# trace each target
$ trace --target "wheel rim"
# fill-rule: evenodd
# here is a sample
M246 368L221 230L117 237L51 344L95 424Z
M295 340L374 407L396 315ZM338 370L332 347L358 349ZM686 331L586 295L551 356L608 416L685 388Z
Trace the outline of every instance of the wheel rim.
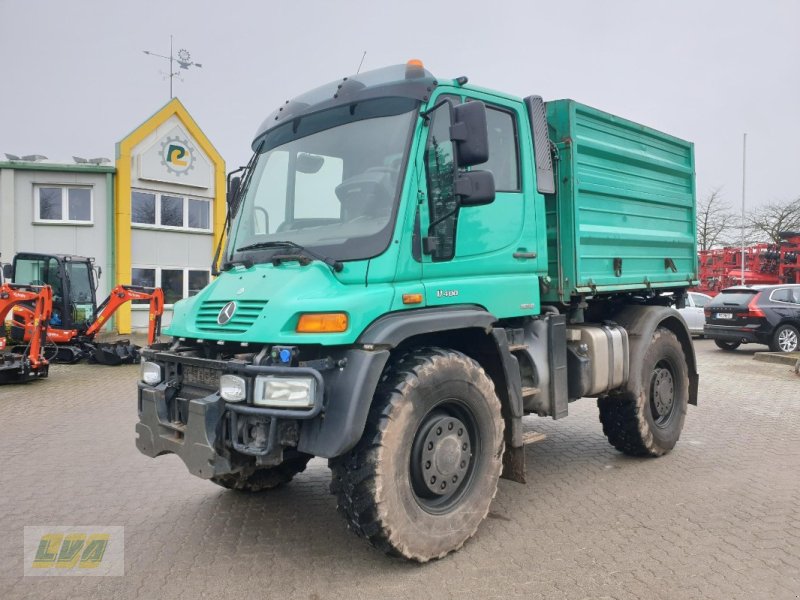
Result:
M462 498L471 485L480 448L480 442L475 420L471 412L457 400L451 399L443 402L432 409L422 420L415 435L410 458L410 472L412 488L416 501L427 512L438 514L449 512Z
M650 406L653 419L656 426L662 428L666 427L670 421L675 411L675 380L672 366L667 360L662 360L657 363L651 375L650 388Z
M791 352L797 349L798 343L798 334L793 329L785 328L778 333L778 345L782 352Z

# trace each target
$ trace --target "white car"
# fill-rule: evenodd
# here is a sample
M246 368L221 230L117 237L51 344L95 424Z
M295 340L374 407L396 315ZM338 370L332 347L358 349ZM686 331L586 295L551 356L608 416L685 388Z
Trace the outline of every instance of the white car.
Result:
M708 295L697 292L688 292L686 302L686 307L677 310L682 315L688 326L689 330L692 335L698 335L702 337L705 323L704 307L712 298Z

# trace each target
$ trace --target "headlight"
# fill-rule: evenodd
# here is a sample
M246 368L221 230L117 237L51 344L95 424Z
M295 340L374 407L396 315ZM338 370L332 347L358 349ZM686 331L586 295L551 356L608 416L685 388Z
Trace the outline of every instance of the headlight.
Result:
M144 361L140 365L140 377L141 381L149 385L154 386L160 383L163 379L161 366L157 363Z
M291 377L259 376L255 379L253 405L266 406L280 408L310 408L314 406L316 390L316 379L309 377Z
M240 402L246 399L246 382L241 376L226 374L220 377L220 396L228 402Z

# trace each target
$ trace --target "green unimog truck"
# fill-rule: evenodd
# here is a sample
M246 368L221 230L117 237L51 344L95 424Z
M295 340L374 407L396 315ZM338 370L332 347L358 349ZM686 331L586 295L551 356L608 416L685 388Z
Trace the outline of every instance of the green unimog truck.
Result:
M671 451L680 436L688 404L696 404L698 378L691 338L679 313L688 288L697 283L693 144L570 100L544 102L537 96L521 98L469 85L466 77L436 79L418 60L338 80L286 102L264 121L252 141L253 160L229 179L227 240L214 262L218 277L197 295L177 303L169 330L173 341L144 349L138 393L137 448L148 456L176 453L193 474L230 489L256 492L286 483L315 456L328 459L332 473L331 490L351 530L388 553L423 562L460 548L486 517L500 476L525 481L523 416L566 418L571 401L596 397L603 430L611 444L625 454L656 457Z

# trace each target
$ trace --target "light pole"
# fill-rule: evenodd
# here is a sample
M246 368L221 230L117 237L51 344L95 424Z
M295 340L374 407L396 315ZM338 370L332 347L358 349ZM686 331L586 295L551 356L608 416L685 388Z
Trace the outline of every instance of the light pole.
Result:
M741 285L745 285L745 198L746 194L745 190L746 174L746 149L747 133L743 133L743 149L742 194L741 223L741 256L742 260L741 271Z
M174 70L174 63L177 63L179 68L187 70L192 66L201 68L202 64L191 61L191 55L186 49L182 48L178 50L176 57L173 50L173 35L170 35L170 52L169 56L162 55L146 50L142 50L145 54L168 60L169 62L169 74L168 74L170 85L170 99L174 98L173 91L173 78L180 75L180 71Z

